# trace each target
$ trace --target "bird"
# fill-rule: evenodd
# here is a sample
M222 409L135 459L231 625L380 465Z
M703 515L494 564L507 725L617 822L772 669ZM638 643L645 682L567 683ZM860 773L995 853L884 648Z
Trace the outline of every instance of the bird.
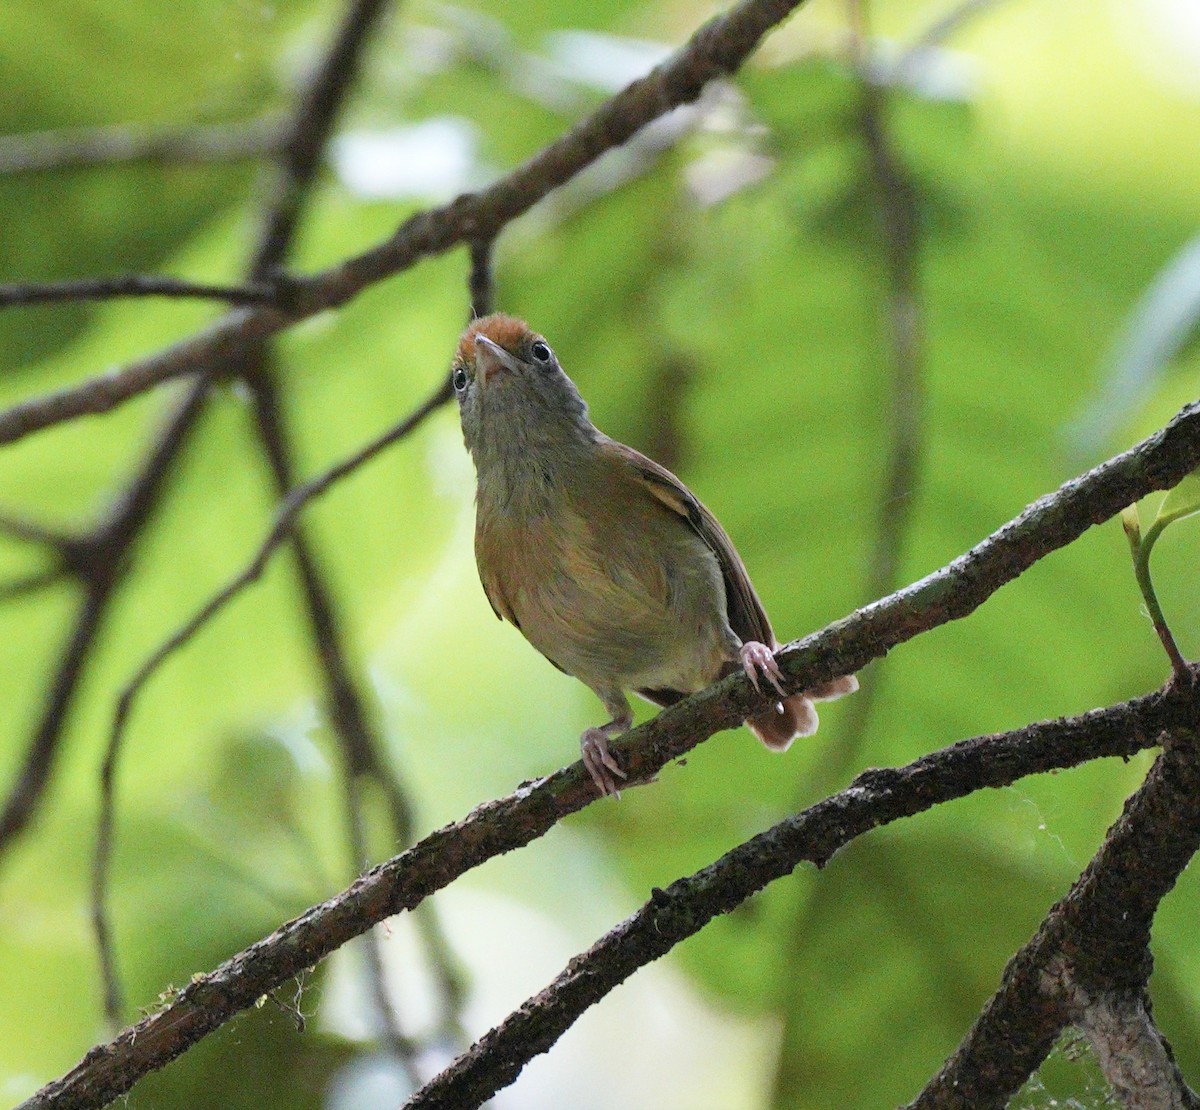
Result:
M609 748L609 741L632 726L629 690L660 706L670 705L741 668L761 694L764 681L778 697L771 707L744 722L769 749L785 751L795 737L813 735L819 722L813 702L841 697L859 688L855 675L844 675L794 695L785 693L772 627L740 556L716 518L677 476L643 454L605 435L591 421L586 403L545 338L517 317L496 313L473 320L460 337L449 371L465 442L476 471L475 553L481 585L497 617L512 624L558 669L579 679L597 695L612 719L581 734L581 758L600 795L617 795L626 773Z

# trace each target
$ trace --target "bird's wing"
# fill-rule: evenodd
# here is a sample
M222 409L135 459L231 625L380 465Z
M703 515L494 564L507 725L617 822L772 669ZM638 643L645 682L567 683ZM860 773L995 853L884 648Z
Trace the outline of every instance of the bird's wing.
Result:
M729 625L743 641L755 640L773 648L775 644L769 620L751 583L745 567L732 542L714 516L674 474L634 449L608 439L602 446L632 470L635 479L650 495L684 519L706 543L717 558L725 584Z
M508 621L519 629L520 625L505 594L499 577L495 572L484 568L494 568L501 564L488 552L491 545L491 533L477 525L475 543L477 562L481 583L490 604L497 618Z

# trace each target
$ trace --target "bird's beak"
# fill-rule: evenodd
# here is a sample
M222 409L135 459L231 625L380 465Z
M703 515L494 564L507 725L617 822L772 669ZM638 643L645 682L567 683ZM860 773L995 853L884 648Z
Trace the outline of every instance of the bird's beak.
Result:
M485 386L490 378L498 372L518 372L520 365L519 361L502 347L483 335L476 335L474 353L477 379L481 386Z

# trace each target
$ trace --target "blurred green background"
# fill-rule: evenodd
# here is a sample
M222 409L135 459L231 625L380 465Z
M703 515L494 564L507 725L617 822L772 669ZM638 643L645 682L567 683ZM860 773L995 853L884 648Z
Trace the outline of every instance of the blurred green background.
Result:
M498 303L547 334L606 432L663 459L708 503L737 542L781 638L798 637L864 603L887 478L892 360L886 327L889 286L844 3L814 0L771 38L738 79L595 168L509 229L497 248ZM938 48L910 58L886 92L888 141L918 196L924 404L920 474L882 519L903 529L900 584L938 568L1065 479L1150 432L1199 391L1200 362L1186 340L1200 294L1188 254L1200 200L1200 21L1190 0L1002 0L976 9ZM496 1107L880 1108L911 1098L959 1041L1011 954L1078 874L1150 762L1104 762L971 798L862 839L819 874L805 868L632 979L527 1070ZM549 981L567 959L669 882L873 765L898 764L957 739L1125 699L1163 682L1168 667L1141 609L1120 524L1112 521L1036 567L967 620L920 637L862 676L875 698L861 735L850 736L851 701L827 707L819 735L778 757L741 731L718 735L654 785L586 810L517 855L489 863L434 900L470 987L462 1021L476 1036ZM113 909L120 962L133 1007L144 1007L346 883L350 875L337 766L287 556L163 671L137 706L120 774ZM494 619L476 579L471 546L473 476L450 408L315 506L308 516L351 635L354 662L425 832L576 757L579 729L600 719L596 700ZM414 3L401 4L375 41L298 243L296 265L311 270L379 242L410 212L489 181L535 151L691 32L714 9L688 0ZM222 387L184 456L89 666L38 821L0 864L0 1103L14 1103L74 1063L104 1032L87 897L101 757L116 692L149 651L245 561L265 532L273 502L242 390ZM0 131L210 124L283 112L341 12L326 0L216 0L184 10L163 0L7 0L0 8ZM140 271L231 281L242 272L266 177L256 164L166 162L0 174L0 281ZM373 288L342 310L296 327L279 343L284 397L306 474L332 463L405 414L443 374L468 307L461 250ZM271 1003L239 1019L133 1092L131 1106L340 1107L395 1105L404 1083L375 1049L360 957L344 951L298 986L307 1033ZM107 414L48 431L0 451L0 509L63 527L94 520L133 472L180 386L172 385ZM212 305L146 301L5 311L0 317L0 406L87 378L186 335L219 313ZM0 605L0 762L5 790L19 766L79 595L67 584ZM1188 873L1163 906L1154 934L1156 1014L1193 1082L1200 1078L1200 888ZM396 921L385 943L405 1028L424 1044L427 1072L457 1046L432 1032L433 988L410 922ZM1185 655L1200 651L1194 524L1166 535L1154 557L1159 594ZM871 54L880 75L955 5L946 0L874 0ZM1066 1045L1020 1096L1018 1106L1096 1105L1104 1096L1086 1054ZM44 565L38 548L1 538L0 582Z

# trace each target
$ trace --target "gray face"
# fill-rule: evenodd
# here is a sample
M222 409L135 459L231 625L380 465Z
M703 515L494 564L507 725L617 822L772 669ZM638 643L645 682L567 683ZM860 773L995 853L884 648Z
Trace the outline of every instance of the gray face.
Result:
M466 445L478 462L479 449L496 448L505 442L543 440L589 428L586 404L543 337L529 331L507 350L482 333L475 336L473 359L456 359L451 371Z

